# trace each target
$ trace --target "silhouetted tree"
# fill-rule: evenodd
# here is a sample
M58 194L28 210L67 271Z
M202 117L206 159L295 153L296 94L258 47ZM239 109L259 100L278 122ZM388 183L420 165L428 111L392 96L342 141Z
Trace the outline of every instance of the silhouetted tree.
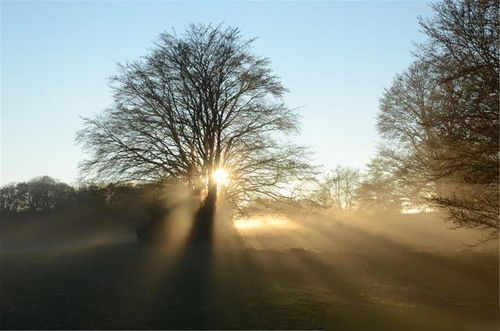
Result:
M0 189L0 211L3 213L33 212L50 210L63 207L73 201L74 195L74 189L69 185L60 182L48 176L41 176L33 179L29 181L5 186Z
M356 199L357 203L361 209L361 211L394 210L400 211L402 207L402 202L405 196L401 190L391 171L390 162L380 156L377 156L370 161L367 166L367 170L363 174L356 192Z
M313 200L315 201L325 208L335 208L341 210L351 211L355 203L356 195L356 191L358 187L360 179L360 173L358 169L341 166L337 166L334 170L330 171L324 178L318 180L316 189L313 194Z
M387 147L381 154L394 162L394 176L437 205L446 209L454 221L461 226L488 228L498 231L499 131L499 105L498 101L499 75L498 55L499 37L498 1L492 0L478 1L468 0L458 1L446 0L434 5L435 17L425 20L421 19L420 23L428 38L418 49L416 62L404 73L396 77L392 86L386 90L382 99L378 125Z
M230 182L226 189L227 197L236 200L247 200L261 196L268 197L279 196L290 182L299 177L307 167L303 160L303 148L284 143L281 137L298 129L295 112L285 106L281 99L286 90L270 69L269 60L253 54L250 47L254 39L243 41L237 28L206 25L191 25L181 37L171 33L162 33L153 49L139 61L119 65L119 74L111 78L114 103L97 117L85 119L86 127L78 133L77 139L92 156L80 166L83 174L102 180L120 181L161 182L174 178L182 181L195 191L204 193L203 206L210 210L215 204L218 187L212 175L219 168L225 168L230 175Z

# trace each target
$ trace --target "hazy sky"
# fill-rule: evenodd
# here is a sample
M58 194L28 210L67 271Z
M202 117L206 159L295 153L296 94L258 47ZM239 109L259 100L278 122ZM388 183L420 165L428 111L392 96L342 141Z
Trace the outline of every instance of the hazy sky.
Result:
M240 28L245 37L259 37L254 46L254 52L272 59L272 68L291 92L285 98L290 107L300 107L302 130L300 141L313 149L315 162L329 168L342 164L361 167L374 155L377 137L375 122L379 99L385 87L389 86L395 74L406 68L412 60L410 52L414 49L412 42L423 40L417 21L417 15L430 16L432 11L425 2L143 2L1 2L1 184L26 180L43 174L74 184L77 176L77 164L86 156L74 142L75 131L83 126L80 117L95 114L110 104L111 99L106 77L115 73L115 63L136 59L145 54L160 32L174 28L181 33L189 23L226 23Z

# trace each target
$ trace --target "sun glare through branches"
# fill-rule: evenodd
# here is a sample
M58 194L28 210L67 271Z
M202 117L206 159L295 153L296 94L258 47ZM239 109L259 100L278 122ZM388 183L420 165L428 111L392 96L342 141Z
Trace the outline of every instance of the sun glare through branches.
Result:
M212 174L213 178L217 185L227 185L229 182L229 175L227 171L225 169L221 168L219 169L218 169Z

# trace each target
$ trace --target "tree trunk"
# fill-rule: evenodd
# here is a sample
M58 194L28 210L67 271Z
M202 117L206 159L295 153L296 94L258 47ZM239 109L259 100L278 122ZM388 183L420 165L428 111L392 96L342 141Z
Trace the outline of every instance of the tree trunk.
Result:
M191 242L194 244L209 245L212 243L213 235L213 230L215 214L216 210L217 192L217 186L214 182L210 181L209 184L207 194L200 207L196 215L191 233Z
M210 180L208 187L207 195L202 204L201 208L202 208L213 217L214 216L217 199L217 184Z

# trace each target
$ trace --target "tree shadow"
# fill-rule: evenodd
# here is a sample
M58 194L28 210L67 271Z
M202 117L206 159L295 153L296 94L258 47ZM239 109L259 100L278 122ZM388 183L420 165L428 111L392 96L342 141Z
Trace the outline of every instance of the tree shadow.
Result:
M183 329L204 329L208 327L212 311L211 299L211 291L213 260L213 251L214 211L201 208L195 216L193 224L184 246L181 250L176 263L172 267L169 275L162 286L155 295L158 297L151 323L154 328Z

